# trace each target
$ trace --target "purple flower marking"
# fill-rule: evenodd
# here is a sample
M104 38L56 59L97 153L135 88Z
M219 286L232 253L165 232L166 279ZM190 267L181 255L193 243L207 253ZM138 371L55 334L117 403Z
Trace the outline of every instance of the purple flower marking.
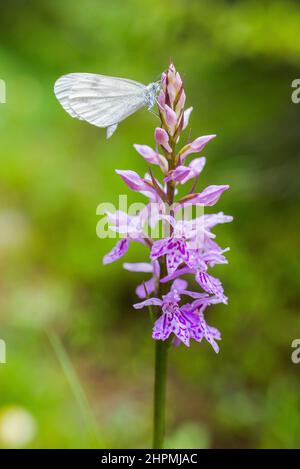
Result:
M157 340L167 340L173 333L175 337L175 343L181 342L188 346L190 345L190 339L200 342L203 337L211 344L216 352L219 350L215 340L220 340L220 333L215 329L207 325L203 315L203 308L209 304L209 298L195 292L190 292L186 290L186 283L180 280L176 280L173 284L169 293L163 296L162 300L158 298L151 298L133 306L137 309L150 305L155 306L160 306L162 310L161 316L155 322L152 337ZM181 294L192 296L198 296L198 298L193 304L186 304L180 307L179 304Z
M187 282L178 279L178 280L174 282L169 293L163 295L162 300L158 298L150 298L140 303L134 304L134 308L139 309L145 306L151 305L154 306L161 306L162 314L156 321L154 325L152 337L158 340L167 340L172 333L187 346L189 346L189 342L190 336L188 331L189 325L184 317L181 313L178 303L180 300L180 295L184 293L188 294L186 290Z
M169 275L173 273L182 262L187 263L189 260L189 254L186 241L184 237L180 238L171 237L161 240L155 241L152 247L151 252L151 258L154 260L166 255L166 261L168 273Z
M210 275L203 271L198 271L195 276L196 281L197 281L202 288L208 293L213 294L220 298L225 303L227 303L227 299L224 295L224 290L220 280Z
M105 265L114 262L123 256L124 256L127 251L129 247L130 241L128 238L124 238L120 240L119 240L114 248L107 254L103 257L103 264Z
M210 344L213 348L216 353L220 352L219 351L219 347L215 340L221 340L221 335L219 331L215 328L208 325L205 320L202 312L195 312L192 307L191 309L189 303L181 308L181 312L187 320L189 320L192 325L189 331L190 337L196 341L201 342L202 338L205 338Z

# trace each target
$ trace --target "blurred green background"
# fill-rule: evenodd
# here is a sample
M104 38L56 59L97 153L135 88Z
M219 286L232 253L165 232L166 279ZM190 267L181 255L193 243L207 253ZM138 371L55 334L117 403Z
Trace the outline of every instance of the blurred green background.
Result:
M7 104L0 104L0 306L1 310L0 337L7 342L7 364L0 364L0 447L146 447L150 445L152 418L153 344L147 312L133 310L135 284L144 278L142 274L123 273L121 262L103 268L101 256L113 247L115 241L96 237L96 208L100 202L117 203L119 193L127 193L130 201L144 201L142 196L128 193L114 168L146 171L143 159L131 148L133 143L153 144L154 117L144 109L124 121L110 141L106 141L104 131L69 117L54 98L53 83L59 76L71 72L90 72L127 77L146 83L157 80L171 57L185 81L187 104L195 107L190 121L194 136L215 133L219 137L206 148L207 164L200 184L231 184L231 190L224 194L216 208L234 216L234 223L216 228L220 245L231 247L228 266L220 266L212 271L223 279L230 304L210 308L208 322L222 330L221 354L216 355L206 342L176 349L170 355L168 391L168 447L231 447L294 448L300 446L300 366L291 362L291 340L300 337L299 294L300 281L299 246L299 140L300 106L291 102L291 81L300 77L300 5L297 1L153 0L84 0L12 0L1 3L0 49L0 77L7 85ZM129 262L145 259L143 250L133 244L125 259ZM72 373L74 367L80 386Z

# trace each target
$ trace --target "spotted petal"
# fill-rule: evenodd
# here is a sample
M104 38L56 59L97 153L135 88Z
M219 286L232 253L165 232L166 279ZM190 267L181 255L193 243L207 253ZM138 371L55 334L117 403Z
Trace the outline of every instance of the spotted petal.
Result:
M199 271L198 273L197 271L195 278L196 280L203 289L207 292L215 295L220 298L226 303L226 297L224 296L224 292L223 287L219 279L216 278L210 275L203 271Z
M171 333L172 333L182 342L187 346L189 346L189 339L188 324L183 316L182 316L178 306L173 305L166 310L156 321L154 325L152 337L157 340L167 340Z
M168 244L168 253L166 257L168 276L175 272L178 267L181 263L188 263L189 257L189 253L187 248L186 241L183 239L170 238Z
M128 238L124 238L120 240L119 240L116 245L109 253L104 256L103 260L103 264L105 265L114 262L123 256L127 251L129 247L130 241Z

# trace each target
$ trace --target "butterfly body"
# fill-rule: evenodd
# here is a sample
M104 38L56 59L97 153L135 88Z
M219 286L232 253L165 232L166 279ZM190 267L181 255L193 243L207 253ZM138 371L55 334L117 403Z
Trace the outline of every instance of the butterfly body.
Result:
M98 127L102 127L107 128L107 139L113 134L119 123L145 105L150 110L154 105L156 96L161 84L157 82L151 83L147 86L133 80L94 74L84 73L72 73L61 77L55 82L54 91L56 96L62 106L72 117L84 120Z

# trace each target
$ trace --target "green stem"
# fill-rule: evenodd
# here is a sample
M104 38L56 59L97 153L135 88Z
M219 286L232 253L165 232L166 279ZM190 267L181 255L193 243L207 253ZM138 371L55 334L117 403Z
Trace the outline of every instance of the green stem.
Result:
M153 444L153 449L162 449L164 444L165 424L165 412L166 390L167 365L168 347L168 342L164 342L160 340L157 340L155 346L155 373L154 396L154 421Z
M153 441L153 449L161 449L164 447L165 425L166 382L167 376L167 360L168 356L169 340L165 341L157 340L155 346L155 371L154 394L154 418ZM167 184L168 201L170 206L173 204L174 194L174 186L172 182ZM165 259L160 262L161 277L167 276L166 261ZM167 294L170 285L168 284L160 284L159 295Z
M164 447L165 425L166 389L167 371L167 361L170 342L169 340L164 341L156 340L155 343L155 367L154 390L154 409L153 432L153 449L161 449ZM175 163L175 153L176 139L169 136L169 143L172 149L172 152L168 154L168 160L169 170L173 170ZM172 180L167 183L167 204L171 207L174 201L174 196L175 186ZM166 262L165 255L164 259L160 261L160 270L161 278L167 275ZM167 293L170 285L168 283L164 284L160 284L158 294L159 297ZM162 126L167 132L168 130L161 115L161 128ZM170 230L172 236L172 226ZM171 215L175 215L172 212Z

